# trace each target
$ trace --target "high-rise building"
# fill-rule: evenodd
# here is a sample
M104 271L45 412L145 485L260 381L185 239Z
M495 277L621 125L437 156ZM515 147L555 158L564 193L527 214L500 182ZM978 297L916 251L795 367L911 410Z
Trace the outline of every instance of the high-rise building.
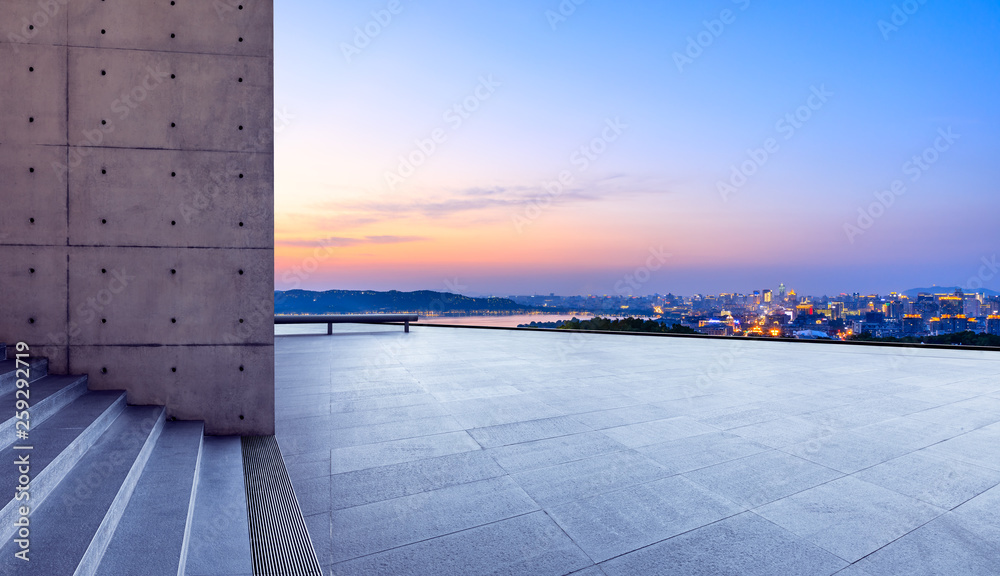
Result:
M779 301L785 301L786 295L786 288L785 286L782 282L779 286L779 291L778 295Z
M831 302L829 306L831 311L831 320L840 320L844 318L844 302Z
M923 333L925 329L924 321L921 315L917 314L908 314L903 317L902 330L904 336L914 336Z
M964 309L964 303L963 298L956 296L943 296L938 299L940 310L941 315L950 315L955 316L963 313Z
M769 289L763 291L763 302L766 304L770 304L772 301L772 291Z
M964 299L964 308L963 313L970 318L980 316L981 312L981 305L980 296L977 294L967 294Z
M987 319L986 326L986 330L988 334L996 335L1000 335L1000 315L990 315Z

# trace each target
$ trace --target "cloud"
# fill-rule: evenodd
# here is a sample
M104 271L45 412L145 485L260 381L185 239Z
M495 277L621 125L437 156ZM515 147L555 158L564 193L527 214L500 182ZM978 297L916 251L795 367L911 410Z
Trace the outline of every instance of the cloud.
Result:
M326 202L316 206L317 210L339 213L350 213L387 219L403 218L418 216L434 219L440 219L472 212L503 213L498 215L506 219L511 212L532 204L567 204L616 200L629 196L664 193L662 189L643 186L639 188L630 188L627 183L628 176L621 174L615 174L587 184L551 191L541 186L473 187L439 195L403 201L389 200L342 200Z
M417 236L401 236L384 235L380 236L368 236L361 238L335 237L315 239L288 239L276 240L275 245L295 247L319 247L338 248L366 245L394 244L403 243L424 241L428 238Z

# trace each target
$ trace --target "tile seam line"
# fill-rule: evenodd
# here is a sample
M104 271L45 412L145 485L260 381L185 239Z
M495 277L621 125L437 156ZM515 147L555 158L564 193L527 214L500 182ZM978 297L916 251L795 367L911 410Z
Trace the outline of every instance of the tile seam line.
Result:
M188 50L160 50L106 46L79 45L64 43L44 43L40 42L36 43L32 42L24 43L0 42L0 45L8 45L19 44L23 46L33 46L55 48L80 49L93 50L131 52L139 52L161 54L180 54L189 55L222 56L237 58L252 58L267 61L271 59L271 56L263 55L217 52L212 52ZM67 33L69 28L67 19Z
M450 484L446 484L436 488L422 490L415 492L392 497L341 508L332 508L329 513L337 512L351 509L363 506L396 500L402 498L426 494L439 490L469 484L492 480L506 476L510 476L505 470L497 475L470 481L460 481ZM335 477L350 473L351 472L330 475L331 481L331 491L333 481ZM521 488L522 493L524 488Z
M630 551L612 557L595 564L599 567L603 564L633 553L662 543L713 525L735 517L753 511L749 510L742 510L739 512L716 520L695 528L690 529L674 535L640 547ZM801 540L809 542L802 538L789 531L788 532ZM810 542L815 547L816 545Z
M800 541L810 545L829 554L834 557L839 559L847 563L847 566L838 570L832 574L834 575L838 574L845 569L856 564L844 558L820 545L815 543L785 527L761 515L754 510L749 510L748 512L768 523L789 534Z
M440 487L402 495L357 505L337 509L331 508L328 513L342 512L375 504L395 501L414 496L432 493L441 490L462 486L494 481L500 478L509 477L509 474L504 473L499 475L470 481L465 481ZM517 488L526 498L531 499L516 482L510 479ZM535 511L542 511L541 506ZM331 481L331 492L333 487ZM334 476L330 476L331 480Z
M87 244L0 244L0 246L9 247L44 248L57 248L61 247L74 248L117 248L140 249L183 250L237 250L241 251L252 250L257 250L261 251L274 250L270 247L250 247L204 246L178 246L134 245Z
M66 166L71 166L70 159L71 149L69 145L70 139L70 61L69 50L66 50L65 59L66 72L65 81L65 130L66 152ZM66 260L66 322L65 327L68 334L72 319L70 297L70 261L71 257L67 249ZM70 241L70 179L67 173L65 186L66 198L65 204L66 208L66 239L65 246L69 247ZM68 339L65 346L66 354L66 372L72 372L72 357ZM67 39L69 34L69 19L67 15L65 26L65 32Z
M327 564L327 566L334 566L356 561L365 558L376 556L380 554L426 542L440 538L457 534L503 522L541 512L545 512L543 509L539 509L519 514L473 526L450 532L395 546L382 550Z
M603 569L599 568L599 563L595 560L591 554L584 550L580 543L575 540L554 517L550 514L548 510L542 509L542 511L545 515L554 525L558 527L561 532L582 552L593 565L603 572ZM573 573L580 571L578 570Z
M927 449L981 430L986 426L970 430L949 438L932 443L922 447L907 451L906 453L860 469L849 473L836 469L792 453L780 448L775 449L815 464L828 468L837 472L851 476L889 462ZM1000 472L1000 468L995 469L961 460L947 456L939 456L939 457L960 462L978 467L986 470L990 470ZM852 433L860 428L857 428L844 430L838 433ZM819 439L829 438L829 435ZM792 446L787 446L783 448L789 448Z
M615 487L614 489L601 491L575 499L557 502L546 506L539 505L542 509L547 510L556 508L573 503L587 501L602 496L622 492L629 489L649 484L667 479L681 477L681 474L669 474L648 480L636 482L621 486ZM648 459L662 469L662 465L641 454L638 455ZM729 499L721 496L709 490L712 494L729 501ZM686 478L683 480L697 484L693 481ZM510 475L513 480L517 482L513 475ZM529 495L533 501L535 498ZM634 448L629 450L634 452ZM745 508L741 505L736 505Z
M51 147L58 148L65 147L74 149L128 150L157 151L184 152L230 154L241 154L253 156L274 156L273 151L240 150L236 150L216 148L180 148L145 146L110 146L106 145L52 144L41 143L34 146L43 147ZM67 113L67 132L69 125ZM273 148L268 148L268 150L273 150Z
M462 432L469 436L466 429L458 429L458 430L413 436L409 436L390 440L385 440L374 442L331 448L332 450L351 449L369 446L373 446L423 438L429 438ZM285 437L304 436L311 436L316 434L309 432L302 432L297 434L286 434ZM419 459L411 462L420 461ZM335 429L339 431L344 429ZM424 458L420 460L425 460L428 458ZM475 450L467 450L470 451L477 451ZM331 430L333 433L335 430ZM481 447L479 450L483 450Z
M808 487L756 506L751 505L747 503L738 502L724 495L719 493L705 484L695 479L685 476L686 473L677 474L694 483L708 491L729 501L738 506L742 507L746 511L753 511L790 497L844 478L851 475L835 470L833 471L841 476L839 476L812 486Z
M598 453L583 457L565 461L560 463L547 465L536 468L529 468L512 472L510 471L494 458L492 454L488 454L494 461L499 466L509 475L514 476L514 475L551 469L556 467L601 457L622 452L636 452L634 449L624 446L620 449ZM638 454L650 460L659 465L659 463L638 452Z

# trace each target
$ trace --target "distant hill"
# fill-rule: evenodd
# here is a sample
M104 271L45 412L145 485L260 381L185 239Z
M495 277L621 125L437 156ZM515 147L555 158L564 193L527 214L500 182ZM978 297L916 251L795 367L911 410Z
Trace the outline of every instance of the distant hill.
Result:
M431 291L420 291L410 292L390 291L386 292L337 290L323 291L292 290L288 291L275 291L275 314L318 314L405 313L454 315L461 314L518 314L538 311L538 308L520 305L506 298L476 298L455 294Z
M916 288L905 291L902 294L914 299L919 293L938 294L952 294L961 287L955 286L949 287L943 286L937 286L926 288ZM982 288L974 290L973 289L961 288L963 292L969 294L978 293L990 296L1000 296L1000 292L988 289Z

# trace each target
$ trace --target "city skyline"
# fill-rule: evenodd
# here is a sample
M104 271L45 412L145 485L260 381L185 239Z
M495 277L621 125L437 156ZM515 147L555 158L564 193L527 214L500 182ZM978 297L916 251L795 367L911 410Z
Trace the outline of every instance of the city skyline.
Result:
M666 254L641 288L643 292L715 293L781 278L807 293L888 292L935 284L966 286L972 278L998 290L997 271L979 274L984 261L995 262L1000 229L996 224L1000 118L993 103L1000 84L1000 8L993 3L850 2L819 6L739 0L665 6L512 1L499 6L456 6L434 1L416 5L400 0L333 5L304 1L276 6L276 288L442 290L455 283L474 293L613 293L620 279L647 265L651 251ZM330 56L320 71L295 55L319 49Z

